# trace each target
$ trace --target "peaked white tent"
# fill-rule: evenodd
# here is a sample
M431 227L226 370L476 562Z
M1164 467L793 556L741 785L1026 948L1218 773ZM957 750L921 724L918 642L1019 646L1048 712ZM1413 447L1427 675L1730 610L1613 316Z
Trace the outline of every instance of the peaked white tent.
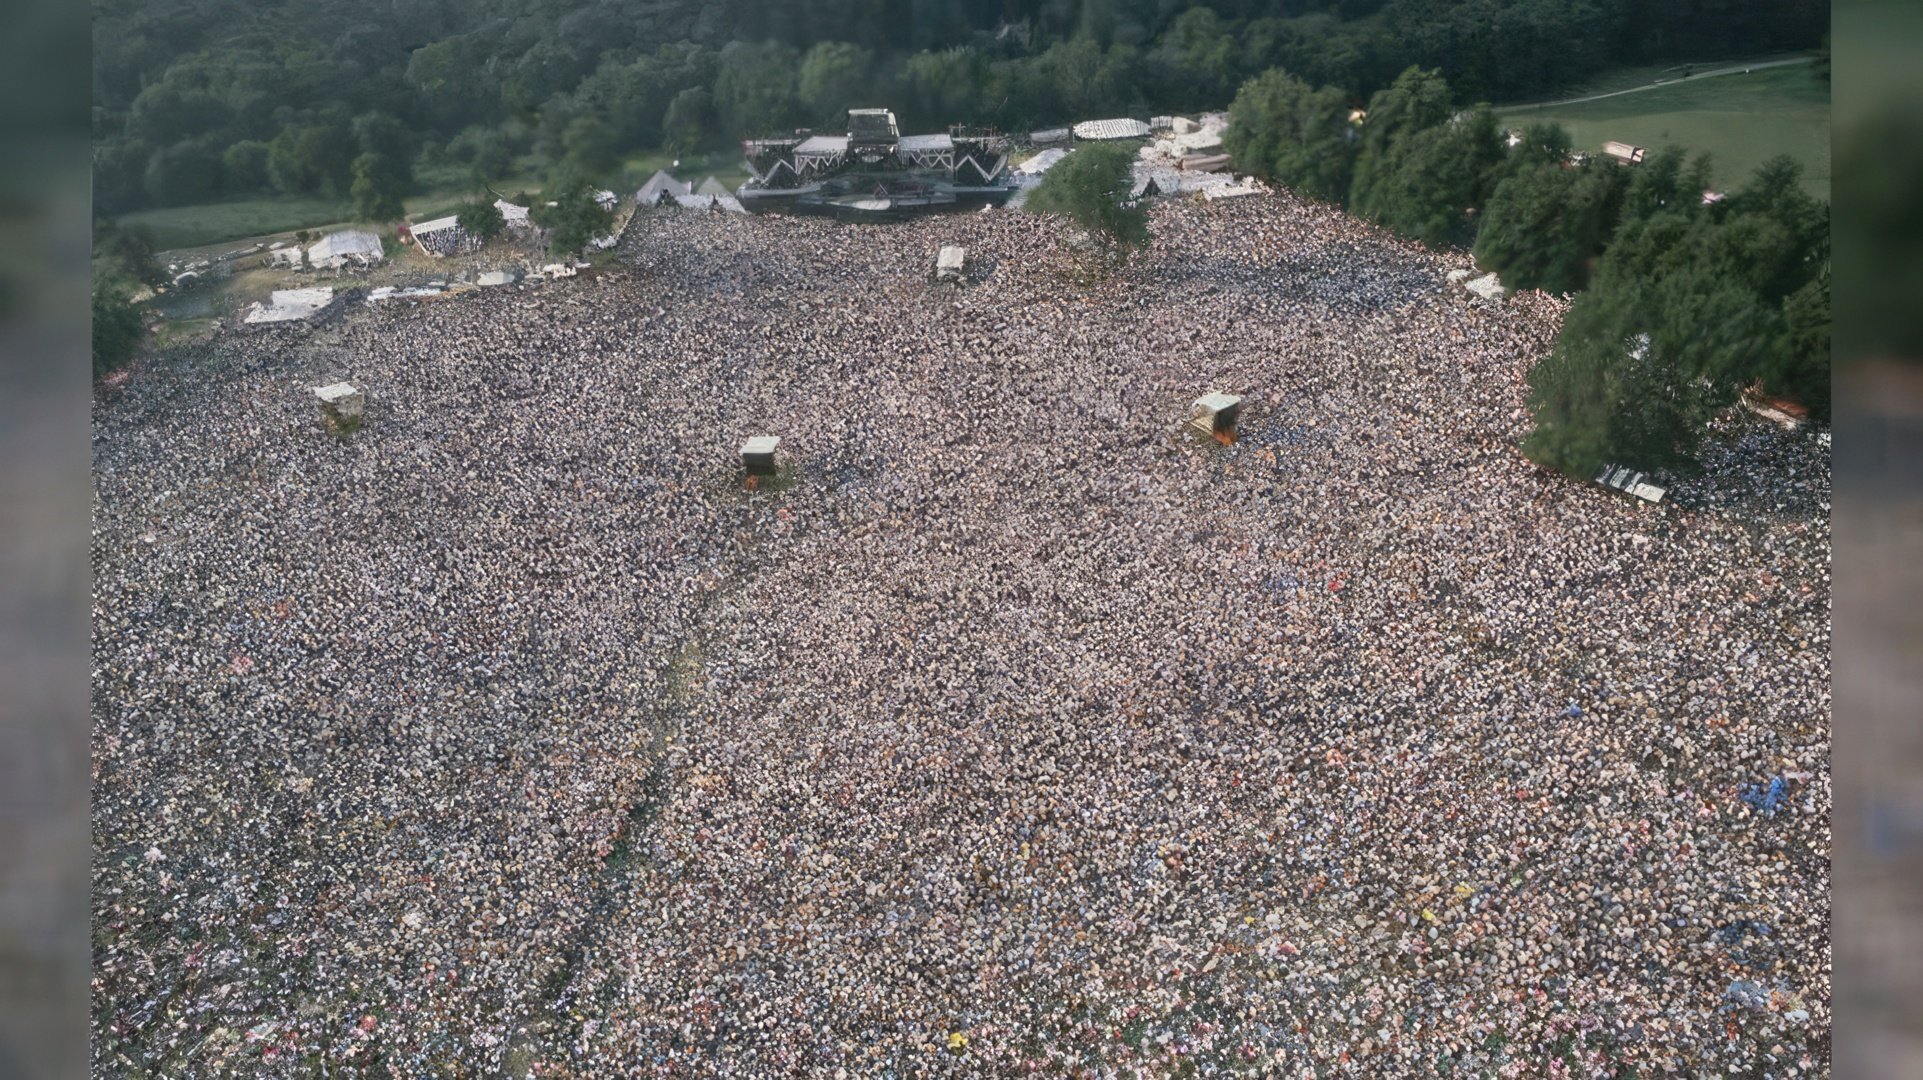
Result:
M664 202L692 194L692 187L687 183L678 180L663 170L655 173L638 191L636 197L637 205L645 207L657 206Z

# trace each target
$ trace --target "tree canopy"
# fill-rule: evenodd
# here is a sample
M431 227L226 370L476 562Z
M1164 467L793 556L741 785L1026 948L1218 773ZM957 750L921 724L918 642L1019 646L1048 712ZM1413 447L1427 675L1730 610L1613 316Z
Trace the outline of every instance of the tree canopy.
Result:
M1289 0L1010 0L1000 3L918 0L901 14L873 0L480 0L457 4L311 0L297 9L229 0L101 0L93 10L96 199L102 213L272 191L348 199L356 158L373 153L407 186L424 156L440 155L498 177L523 160L536 172L572 155L577 169L667 144L671 105L680 99L678 142L720 145L801 124L827 124L849 105L893 106L911 128L934 131L959 122L1018 130L1096 117L1220 107L1245 81L1277 67L1312 87L1339 87L1359 105L1413 66L1439 74L1465 103L1547 97L1611 65L1817 46L1828 23L1828 0L1772 0L1723 8L1711 20L1689 5L1663 7L1638 0ZM1357 179L1370 191L1379 181L1364 168ZM574 131L583 118L606 127Z
M1828 245L1812 242L1810 231L1828 214L1793 188L1797 167L1785 157L1764 164L1745 187L1724 202L1706 208L1700 199L1679 199L1647 216L1626 217L1602 258L1595 280L1575 299L1553 351L1530 372L1530 406L1537 426L1523 447L1536 461L1578 473L1589 473L1611 460L1646 468L1689 463L1708 420L1752 386L1798 398L1819 419L1828 419Z
M1125 258L1133 251L1148 244L1147 210L1130 199L1135 145L1127 143L1095 143L1080 147L1051 168L1024 204L1030 212L1062 215L1081 227L1106 254Z
M1348 93L1333 87L1315 89L1278 67L1244 83L1230 107L1230 124L1224 135L1224 149L1245 169L1324 202L1342 203L1347 197L1359 130L1349 119Z

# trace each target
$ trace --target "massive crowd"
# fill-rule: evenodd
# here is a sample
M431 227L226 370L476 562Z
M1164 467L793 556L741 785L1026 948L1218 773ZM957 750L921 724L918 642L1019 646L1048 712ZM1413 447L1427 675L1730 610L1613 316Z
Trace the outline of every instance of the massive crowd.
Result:
M897 1076L1396 1076L1807 1075L1828 1069L1828 459L1816 437L1733 417L1661 507L1536 469L1520 457L1525 371L1558 331L1565 303L1530 292L1493 305L1444 281L1459 263L1282 194L1156 207L1154 244L1122 273L1087 284L1058 222L1000 211L882 226L657 211L635 215L615 271L550 284L350 311L322 327L238 331L150 362L95 408L95 1057L100 1075ZM1182 429L1192 399L1216 389L1245 397L1241 441L1225 447ZM344 377L368 390L366 426L345 439L325 432L309 388ZM784 475L750 491L735 450L749 434L779 434ZM968 247L968 283L929 282L939 244Z

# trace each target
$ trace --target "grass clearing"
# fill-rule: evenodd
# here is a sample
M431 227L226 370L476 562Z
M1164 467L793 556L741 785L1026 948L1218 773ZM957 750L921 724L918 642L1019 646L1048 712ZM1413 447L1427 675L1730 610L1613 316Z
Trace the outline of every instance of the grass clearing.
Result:
M1804 165L1803 183L1811 195L1826 201L1830 195L1830 115L1829 84L1817 78L1806 64L1697 81L1681 81L1644 92L1577 104L1498 113L1504 125L1517 127L1554 120L1568 130L1579 150L1598 151L1605 140L1618 140L1654 149L1672 143L1691 151L1710 154L1713 180L1722 191L1742 185L1764 160L1786 153Z
M315 197L274 196L133 212L120 218L123 225L145 225L153 231L156 249L164 251L199 247L236 239L289 231L342 220L347 211L343 204L334 200Z
M176 252L275 237L302 229L329 230L355 225L350 205L342 201L316 196L267 196L213 203L139 211L122 216L122 225L143 224L153 231L157 252ZM425 220L422 214L460 205L472 198L467 184L455 183L431 188L402 201L411 219ZM539 189L539 180L524 177L495 183L496 190L510 192ZM375 230L391 236L391 228Z

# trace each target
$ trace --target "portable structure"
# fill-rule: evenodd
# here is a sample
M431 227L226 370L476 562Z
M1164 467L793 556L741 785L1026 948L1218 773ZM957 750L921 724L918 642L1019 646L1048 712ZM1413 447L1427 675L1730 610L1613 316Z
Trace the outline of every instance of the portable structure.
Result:
M776 466L775 455L779 440L777 436L754 436L745 441L740 450L743 465L751 477L776 475Z
M1236 436L1236 429L1242 402L1239 396L1217 392L1197 399L1192 405L1190 423L1200 431L1224 443L1233 442Z
M803 130L791 136L745 140L743 148L754 176L737 191L737 200L749 213L784 212L832 216L845 221L893 221L920 214L1003 205L1016 189L1006 170L1010 141L998 133L953 127L945 134L901 135L893 112L878 107L848 110L846 134L817 134Z
M1081 140L1115 140L1145 138L1151 134L1151 128L1147 123L1129 118L1118 118L1083 122L1074 125L1072 129L1075 138Z
M243 322L251 324L290 322L311 320L331 306L335 298L335 291L331 286L288 290L273 290L269 302L252 304L243 317Z
M406 226L407 236L426 254L439 257L470 252L480 247L480 241L460 227L457 215L448 216Z
M323 236L307 249L308 264L318 269L338 269L350 265L371 266L381 261L384 256L384 246L376 234L365 230L345 230Z
M364 417L366 397L364 392L348 381L340 381L329 385L315 388L314 392L322 409L323 417L330 428L337 431L350 431L359 426Z
M1658 503L1665 497L1666 489L1647 482L1647 474L1611 464L1604 466L1595 478L1595 482L1651 503Z
M497 199L493 205L501 213L504 227L516 231L525 231L532 228L530 208L513 204L503 199Z
M1606 141L1603 145L1603 153L1620 162L1627 164L1635 164L1643 161L1647 153L1646 148L1633 146L1619 141Z
M655 207L667 202L673 202L677 197L691 195L693 190L690 184L677 179L665 171L657 171L636 194L637 205L645 207Z
M955 245L943 245L938 252L936 275L937 281L954 282L963 280L966 252L964 247Z
M1038 177L1066 157L1070 151L1058 147L1044 150L1014 168L1013 172L1022 177Z

